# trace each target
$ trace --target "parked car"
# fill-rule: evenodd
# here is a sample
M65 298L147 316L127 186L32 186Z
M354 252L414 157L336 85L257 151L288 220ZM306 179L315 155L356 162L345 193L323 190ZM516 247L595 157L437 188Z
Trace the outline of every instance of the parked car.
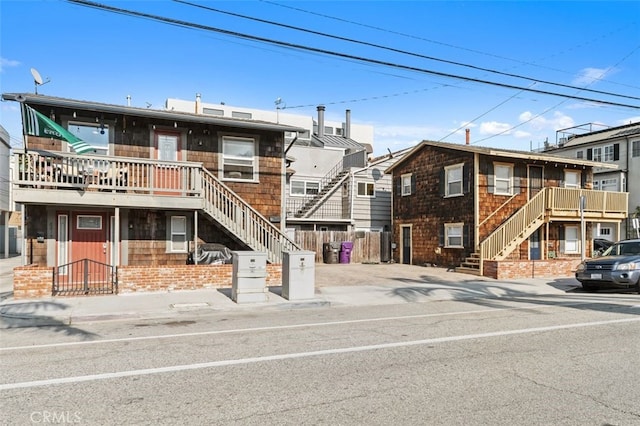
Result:
M593 240L593 243L594 253L593 257L597 257L602 256L603 253L610 247L615 243L613 242L605 239L597 238Z
M614 244L602 253L602 257L586 260L579 264L575 273L575 277L586 291L595 291L602 288L613 288L628 289L635 288L640 295L640 239L632 239L618 242Z

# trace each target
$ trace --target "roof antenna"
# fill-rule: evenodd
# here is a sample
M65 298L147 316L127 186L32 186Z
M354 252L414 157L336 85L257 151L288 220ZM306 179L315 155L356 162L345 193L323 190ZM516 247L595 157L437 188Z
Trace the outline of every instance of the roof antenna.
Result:
M31 68L31 73L34 79L35 89L35 93L37 96L38 92L38 86L46 84L51 81L50 80L47 76L47 81L43 81L43 80L40 74L35 68Z

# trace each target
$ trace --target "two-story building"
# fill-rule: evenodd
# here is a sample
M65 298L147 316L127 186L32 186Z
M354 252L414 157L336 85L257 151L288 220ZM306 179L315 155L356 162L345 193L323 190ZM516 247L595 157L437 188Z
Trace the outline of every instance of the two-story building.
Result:
M578 126L557 131L557 144L547 146L544 152L570 158L591 160L604 163L618 165L617 170L603 167L594 167L593 189L628 192L629 199L628 212L636 215L640 214L640 122L593 131L593 127ZM620 233L616 227L617 222L603 221L594 222L594 237L614 241L619 238L635 238L638 234L638 230L632 228L632 221L624 220Z
M551 155L439 142L423 141L387 170L393 177L394 186L392 214L396 261L408 264L435 264L496 278L546 274L568 275L582 257L591 253L590 237L593 222L605 220L616 225L627 217L627 193L592 189L594 167L616 170L617 165L581 159L570 159Z
M25 263L54 269L54 292L66 282L78 280L81 275L92 275L87 291L112 292L116 267L185 265L188 253L201 243L220 243L234 250L253 250L265 252L269 263L280 264L283 250L298 248L283 232L285 173L284 132L296 132L298 128L270 122L107 104L25 93L5 93L2 100L19 102L23 110L25 149L14 154L17 167L13 179L14 201L23 205L25 249Z

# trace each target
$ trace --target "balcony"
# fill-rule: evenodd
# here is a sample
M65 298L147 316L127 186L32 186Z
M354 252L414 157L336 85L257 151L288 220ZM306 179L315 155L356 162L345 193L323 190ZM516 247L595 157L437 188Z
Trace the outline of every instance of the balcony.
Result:
M26 152L18 152L14 154L16 165L13 178L13 194L15 202L29 204L68 204L73 205L192 209L203 209L203 198L201 176L202 165L198 163L159 161L135 158L82 155L30 150Z
M616 192L582 189L561 188L553 187L551 188L546 188L546 215L548 220L569 220L581 218L580 205L580 200L583 195L585 198L585 202L583 215L586 220L599 220L603 219L614 220L624 220L628 214L628 193L624 192Z

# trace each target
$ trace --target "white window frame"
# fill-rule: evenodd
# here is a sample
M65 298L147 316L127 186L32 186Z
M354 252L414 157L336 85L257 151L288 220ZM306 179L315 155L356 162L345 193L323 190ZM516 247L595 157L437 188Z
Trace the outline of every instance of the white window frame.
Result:
M514 165L509 163L494 163L494 194L499 195L505 195L509 196L513 195L513 189L514 185L513 181L514 173ZM508 169L508 178L498 177L498 169ZM507 191L503 191L499 190L498 183L501 182L506 182L508 186Z
M636 141L632 141L632 157L640 157L640 140L634 140Z
M448 223L444 224L445 242L444 248L464 248L464 223ZM460 238L459 244L452 243L451 238ZM459 230L459 235L454 231Z
M597 147L592 149L592 161L602 162L602 147Z
M257 182L258 170L258 140L252 137L248 137L231 135L225 135L221 137L220 156L220 175L223 180L245 182ZM230 142L249 142L253 144L253 155L250 160L247 157L227 154L225 154L225 143ZM225 176L225 165L247 167L251 167L251 178L243 178L242 174L239 176Z
M613 228L609 226L599 226L598 231L598 236L601 237L605 237L610 238L613 234Z
M103 228L102 220L102 216L98 215L78 215L76 219L76 229L89 230L102 230ZM95 226L90 225L94 222Z
M412 174L405 174L401 176L401 194L402 196L406 196L411 195L411 186Z
M608 178L606 179L602 179L600 183L600 190L604 191L617 192L618 190L618 179L616 178Z
M578 225L569 225L565 226L564 245L564 254L580 254L580 233ZM571 233L575 233L575 239L568 239L569 234L571 229Z
M464 183L464 163L461 163L445 167L445 197L451 197L460 196L464 195L464 191L463 187ZM451 173L459 170L459 178L455 179L451 179ZM451 186L452 184L456 184L459 183L459 191L452 191Z
M185 253L188 251L187 230L187 220L186 216L178 215L172 215L169 219L170 227L169 231L168 252L175 253ZM181 249L180 247L176 248L175 246L176 244L174 238L179 236L183 236L183 240L182 242L183 246ZM180 223L182 226L183 230L176 229Z
M357 197L366 198L375 198L375 184L372 182L360 181L358 182L357 183L357 187L356 191ZM365 190L361 192L361 186ZM369 190L370 187L370 192Z
M110 155L110 130L108 125L103 123L94 123L75 121L67 121L67 130L75 136L81 139L87 144L91 146L94 150L91 155ZM69 143L67 143L67 152L75 152ZM81 131L80 128L87 130Z
M613 162L614 160L614 145L608 145L604 147L603 154L603 158L604 162Z
M564 173L564 187L567 188L571 188L580 189L581 187L581 172L577 170L565 170ZM574 176L576 177L575 182L570 182L569 176Z
M582 159L584 158L584 154L582 150L580 150L576 152L576 158L578 159Z
M302 197L310 195L315 195L319 193L320 183L316 181L310 181L299 179L291 179L289 187L289 192L291 196L296 197ZM302 187L303 191L302 193L294 192L294 183L302 183Z

